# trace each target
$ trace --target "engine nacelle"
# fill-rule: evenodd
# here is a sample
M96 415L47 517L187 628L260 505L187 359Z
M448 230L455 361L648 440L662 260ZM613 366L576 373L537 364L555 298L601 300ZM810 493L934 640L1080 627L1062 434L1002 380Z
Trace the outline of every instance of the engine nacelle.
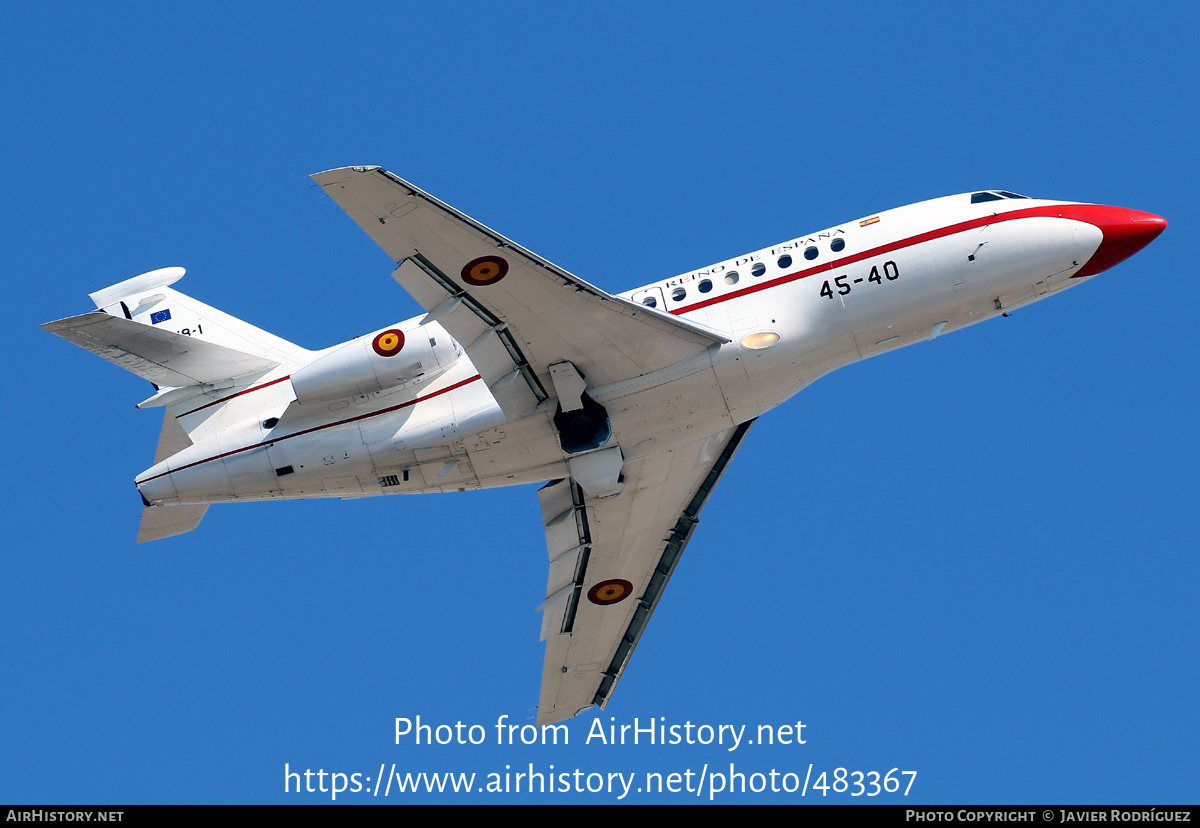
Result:
M353 396L385 390L423 375L429 376L442 372L458 359L458 349L447 332L436 322L421 327L414 320L401 326L391 327L347 342L293 373L290 379L298 402Z

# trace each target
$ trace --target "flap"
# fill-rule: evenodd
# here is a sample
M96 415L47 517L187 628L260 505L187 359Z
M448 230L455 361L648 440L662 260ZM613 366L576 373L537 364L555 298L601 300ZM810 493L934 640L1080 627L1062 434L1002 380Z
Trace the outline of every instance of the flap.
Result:
M561 721L592 705L606 706L698 522L698 515L752 423L746 423L678 449L624 464L624 484L619 495L587 499L581 486L571 479L555 481L539 491L550 564L542 631L547 643L537 720L538 725Z

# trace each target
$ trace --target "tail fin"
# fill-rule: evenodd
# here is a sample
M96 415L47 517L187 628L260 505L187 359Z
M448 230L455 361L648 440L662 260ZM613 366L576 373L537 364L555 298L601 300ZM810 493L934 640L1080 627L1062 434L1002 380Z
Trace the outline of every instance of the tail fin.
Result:
M178 292L168 287L184 275L184 269L179 267L154 270L91 294L98 311L43 324L44 328L152 382L155 386L182 387L207 384L253 374L261 375L306 353L304 349Z
M181 267L171 267L145 273L90 295L99 310L153 327L169 329L238 351L278 362L285 362L295 353L305 351L294 344L181 293L169 287L183 277L186 271Z
M274 371L281 375L310 358L306 350L176 291L169 287L184 275L184 269L176 267L148 272L91 294L98 310L42 325L43 328L153 383L159 393L139 407L168 405L225 388L248 385ZM145 506L138 534L138 542L165 538L195 529L205 513L208 505ZM169 408L165 417L155 457L156 463L192 445L192 440Z
M131 278L90 295L98 310L41 325L45 329L153 383L159 394L144 402L157 406L202 395L208 390L249 383L283 366L283 372L308 359L306 350L169 288L186 272L181 268L162 268ZM138 543L186 533L197 527L209 505L145 506L138 532ZM169 408L164 417L155 457L155 464L193 444Z

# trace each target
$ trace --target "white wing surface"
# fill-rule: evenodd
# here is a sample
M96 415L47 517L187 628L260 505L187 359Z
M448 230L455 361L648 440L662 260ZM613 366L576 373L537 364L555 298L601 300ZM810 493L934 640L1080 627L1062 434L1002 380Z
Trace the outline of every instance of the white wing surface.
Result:
M462 345L510 419L552 396L548 366L566 360L580 368L590 388L639 376L674 364L726 339L719 333L604 292L534 254L379 167L350 167L318 173L312 177L399 266L392 276Z
M697 516L752 423L747 423L678 449L625 464L623 490L616 496L586 500L580 486L570 479L555 481L539 491L550 563L542 631L547 643L537 720L538 725L561 721L594 704L605 707L697 524Z
M44 324L41 327L159 386L181 387L214 382L254 373L261 373L281 364L276 361L252 355L194 337L184 335L99 311L88 313Z

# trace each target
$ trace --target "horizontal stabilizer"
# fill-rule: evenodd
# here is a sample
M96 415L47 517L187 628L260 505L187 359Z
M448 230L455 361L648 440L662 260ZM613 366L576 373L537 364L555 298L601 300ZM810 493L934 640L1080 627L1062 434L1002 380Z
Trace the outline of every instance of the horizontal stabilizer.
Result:
M183 534L196 528L209 508L208 503L199 505L177 505L144 507L137 538L138 543L156 540Z
M177 387L216 382L253 373L265 372L281 363L164 329L96 311L44 324L41 327L159 386Z

